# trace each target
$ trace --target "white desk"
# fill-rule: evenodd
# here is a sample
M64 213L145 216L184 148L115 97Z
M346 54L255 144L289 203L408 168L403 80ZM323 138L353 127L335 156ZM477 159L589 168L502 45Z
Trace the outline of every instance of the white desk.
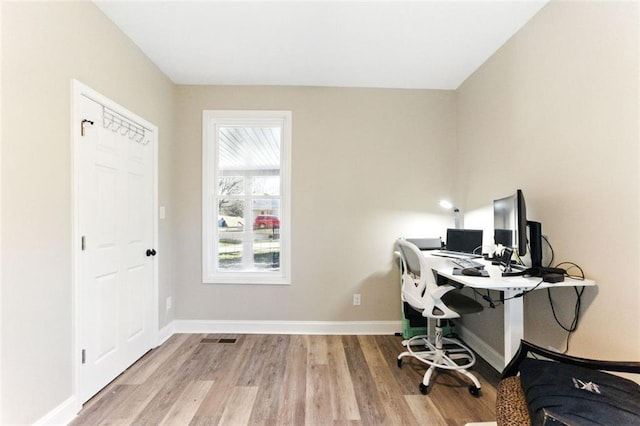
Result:
M433 270L439 275L468 287L479 289L486 289L504 291L504 357L505 367L515 354L524 335L524 324L523 297L511 298L524 291L533 289L543 279L538 277L503 277L499 267L481 259L473 259L485 264L485 268L489 273L490 277L482 277L459 275L453 275L454 265L449 258L431 255L427 252L423 252ZM567 278L561 283L541 283L535 290L556 287L595 286L595 280L578 280Z

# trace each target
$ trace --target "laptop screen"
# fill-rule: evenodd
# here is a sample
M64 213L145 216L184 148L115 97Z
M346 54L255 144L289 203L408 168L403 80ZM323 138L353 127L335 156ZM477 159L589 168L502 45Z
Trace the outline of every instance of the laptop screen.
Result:
M480 254L482 250L483 230L459 229L447 229L446 250L465 253Z

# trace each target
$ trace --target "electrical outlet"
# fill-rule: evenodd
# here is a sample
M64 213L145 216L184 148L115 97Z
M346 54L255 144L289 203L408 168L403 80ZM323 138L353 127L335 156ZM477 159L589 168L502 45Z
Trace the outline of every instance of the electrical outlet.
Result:
M170 295L166 300L166 309L167 311L171 309L172 307L172 298Z
M360 306L361 304L361 296L359 293L355 293L354 295L353 293L353 305L356 306Z

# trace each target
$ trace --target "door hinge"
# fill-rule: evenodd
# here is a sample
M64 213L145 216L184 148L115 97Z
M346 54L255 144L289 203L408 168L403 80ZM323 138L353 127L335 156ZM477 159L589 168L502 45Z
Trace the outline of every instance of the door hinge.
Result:
M82 349L81 354L81 363L84 364L86 363L86 349Z
M82 236L81 239L81 249L83 252L86 248L86 240L85 236Z

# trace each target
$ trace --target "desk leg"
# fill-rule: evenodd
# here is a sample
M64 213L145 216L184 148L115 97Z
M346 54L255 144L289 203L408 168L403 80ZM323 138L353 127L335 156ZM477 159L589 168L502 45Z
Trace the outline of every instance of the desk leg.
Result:
M506 366L513 357L517 351L524 334L524 324L523 301L522 297L510 299L521 291L509 290L504 292L505 301L504 306L504 362Z

